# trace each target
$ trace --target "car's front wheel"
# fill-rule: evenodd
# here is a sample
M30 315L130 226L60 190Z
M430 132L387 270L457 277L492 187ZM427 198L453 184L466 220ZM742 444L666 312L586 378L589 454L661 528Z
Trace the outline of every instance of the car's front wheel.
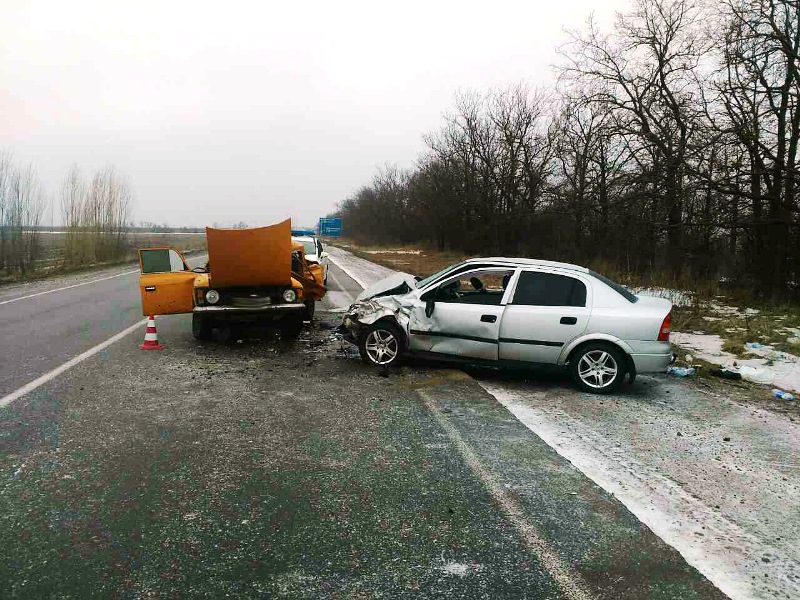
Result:
M212 328L213 324L210 319L206 318L196 313L192 315L192 333L194 338L199 341L206 341L211 339L212 335Z
M576 387L585 392L600 394L610 394L618 388L625 376L626 370L625 356L621 350L611 345L598 342L590 342L580 347L570 359L569 368L571 378Z
M285 317L279 325L282 339L287 340L293 340L299 337L303 327L303 316L293 316L289 317Z
M363 362L378 366L392 366L398 364L403 352L403 342L402 335L396 326L386 321L379 321L368 327L359 338L359 349Z
M305 317L304 317L306 321L312 321L315 313L315 308L316 302L312 299L305 302L305 306L306 308L305 313Z

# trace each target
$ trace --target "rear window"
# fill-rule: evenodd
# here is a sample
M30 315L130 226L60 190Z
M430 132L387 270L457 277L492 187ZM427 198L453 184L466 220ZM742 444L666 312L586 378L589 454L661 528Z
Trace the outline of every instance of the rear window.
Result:
M580 280L570 277L549 273L524 271L520 275L514 295L513 304L518 305L549 306L560 306L583 307L586 303L586 287Z
M598 279L613 289L631 303L635 303L639 298L621 285L616 283L602 275L592 271L589 271L590 275Z

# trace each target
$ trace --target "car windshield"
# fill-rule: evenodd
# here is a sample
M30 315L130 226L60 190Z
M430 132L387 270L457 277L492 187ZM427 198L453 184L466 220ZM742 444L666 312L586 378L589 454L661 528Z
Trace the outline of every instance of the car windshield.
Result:
M593 271L589 271L590 274L604 283L613 289L631 303L635 303L639 298L623 286L609 279L608 278Z
M418 281L417 284L417 288L422 288L444 275L453 270L463 265L465 263L462 262L449 266L444 269L425 278Z
M317 254L317 250L316 245L314 241L301 241L304 248L304 253L307 255L313 255Z

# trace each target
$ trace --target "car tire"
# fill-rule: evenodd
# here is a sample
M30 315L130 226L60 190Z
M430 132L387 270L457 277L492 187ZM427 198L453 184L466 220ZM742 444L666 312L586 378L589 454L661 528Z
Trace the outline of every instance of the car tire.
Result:
M387 321L379 321L369 326L359 337L358 344L361 357L364 362L371 365L385 367L397 365L402 358L404 347L403 335L397 326Z
M192 334L195 339L199 341L206 341L211 340L213 324L211 320L198 314L192 314Z
M609 394L614 392L621 384L626 374L627 368L626 356L622 350L611 344L599 342L588 342L577 349L571 356L568 369L573 383L580 391L597 394Z
M305 302L306 310L304 319L307 321L312 321L315 313L315 308L316 302L313 300L309 300Z
M238 324L234 323L222 323L217 328L217 341L223 344L230 345L235 344L241 336L242 330Z
M288 341L297 339L301 332L303 327L303 316L296 317L292 317L284 318L280 325L281 338Z

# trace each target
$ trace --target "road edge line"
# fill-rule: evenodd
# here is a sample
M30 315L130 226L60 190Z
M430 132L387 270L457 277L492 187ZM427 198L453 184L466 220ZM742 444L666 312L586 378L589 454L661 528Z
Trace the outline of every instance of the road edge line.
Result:
M328 259L332 262L348 276L360 286L365 289L369 286L359 278L350 270L346 268L335 259L332 254L328 253Z
M0 301L0 305L2 305L22 300L40 296L60 291L71 289L78 287L112 279L139 272L139 268L110 276L79 283L72 285L54 289L15 298L8 300Z
M492 497L507 515L519 532L524 547L533 553L535 557L556 582L567 597L573 600L588 600L594 597L582 576L567 566L563 560L539 534L535 527L523 516L519 503L512 498L495 479L489 471L485 469L476 455L462 437L453 424L448 421L436 406L434 401L425 390L417 389L417 393L422 398L424 406L428 409L442 428L467 465L483 483Z
M137 322L103 342L76 356L65 363L5 396L0 399L0 408L4 408L19 398L24 396L78 364L123 338L147 323L147 318Z

